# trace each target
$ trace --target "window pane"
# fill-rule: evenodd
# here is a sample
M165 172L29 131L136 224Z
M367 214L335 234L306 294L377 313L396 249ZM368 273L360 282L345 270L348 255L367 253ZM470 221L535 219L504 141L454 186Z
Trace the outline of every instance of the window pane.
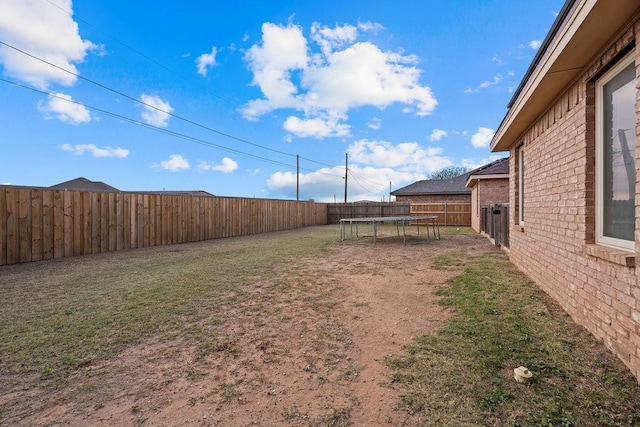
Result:
M635 126L635 102L636 98L635 81L635 68L633 64L626 68L603 86L603 218L603 236L632 241L634 240L635 220L634 208L635 204L635 147L636 143Z

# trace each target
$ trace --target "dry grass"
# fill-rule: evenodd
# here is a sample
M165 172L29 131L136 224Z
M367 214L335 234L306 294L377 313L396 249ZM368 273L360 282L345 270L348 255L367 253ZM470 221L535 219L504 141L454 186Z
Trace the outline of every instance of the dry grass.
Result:
M333 390L358 381L359 364L355 361L351 326L336 314L345 292L338 276L362 269L377 272L363 261L341 259L348 244L337 242L337 227L315 227L310 229L195 244L150 248L130 253L106 254L0 268L0 403L22 394L28 397L42 392L69 401L90 395L96 398L82 408L98 411L113 403L95 391L127 378L130 373L116 362L129 354L141 361L134 368L158 381L138 384L124 418L143 424L149 413L167 402L149 403L147 393L150 384L158 392L186 381L193 393L184 399L195 412L209 401L230 411L248 406L247 398L258 389L266 391L258 396L271 402L288 396L271 381L278 372L296 372L299 397L316 390ZM471 235L470 229L445 228L436 253L429 245L413 247L424 263L457 276L441 288L442 302L456 314L436 333L417 337L402 353L386 358L391 372L388 382L402 396L396 405L405 425L560 425L565 426L640 425L640 387L623 365L594 338L572 322L560 308L510 265L505 255L489 247L485 240ZM290 425L351 426L354 411L363 407L357 397L346 394L319 404L314 413L293 399L275 413L280 422ZM0 409L0 426L34 412L34 402L26 401L15 407ZM534 380L526 386L513 382L513 368L523 364L534 372ZM387 262L399 271L407 269L402 255ZM198 388L206 377L215 389ZM397 240L385 243L403 248ZM325 265L308 260L327 260Z

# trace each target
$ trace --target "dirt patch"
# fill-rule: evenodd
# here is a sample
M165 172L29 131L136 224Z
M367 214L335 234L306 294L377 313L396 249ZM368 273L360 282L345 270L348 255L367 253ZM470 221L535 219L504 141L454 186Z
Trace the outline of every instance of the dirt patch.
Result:
M482 237L465 235L408 247L393 239L380 241L377 246L337 245L320 258L298 260L289 268L277 264L264 278L240 285L245 297L241 299L228 298L211 310L211 316L194 323L185 317L182 328L190 333L145 340L142 344L128 348L116 358L81 368L62 386L55 391L34 387L37 379L24 377L5 378L7 392L0 396L0 424L5 425L154 425L246 426L251 425L402 425L406 414L395 409L399 396L390 384L390 372L384 363L385 357L404 351L403 346L419 335L431 332L440 327L450 314L438 304L434 290L459 271L433 268L434 257L456 251L459 257L467 251L493 249Z

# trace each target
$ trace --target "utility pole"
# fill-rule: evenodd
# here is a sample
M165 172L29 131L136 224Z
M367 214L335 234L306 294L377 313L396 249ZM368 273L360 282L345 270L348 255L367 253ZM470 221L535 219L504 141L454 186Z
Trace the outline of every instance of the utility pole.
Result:
M346 153L345 156L345 179L344 177L345 182L344 201L345 205L347 202L347 189L348 169L348 153Z
M297 177L296 184L296 200L299 201L299 178L300 174L299 161L299 155L296 155L296 162L297 170L296 179Z

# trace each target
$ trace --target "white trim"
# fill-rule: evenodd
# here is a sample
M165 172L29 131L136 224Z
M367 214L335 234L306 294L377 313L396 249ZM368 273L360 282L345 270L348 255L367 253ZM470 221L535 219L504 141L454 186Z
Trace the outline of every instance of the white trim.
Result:
M518 222L520 226L524 226L524 175L525 171L524 156L524 144L516 149L517 150L518 168L518 209L517 213L518 217Z
M506 173L504 174L497 174L477 175L472 175L471 177L478 180L489 179L508 179L510 174Z
M491 151L493 151L500 140L502 140L506 131L510 128L523 108L534 94L537 89L544 78L548 75L549 71L556 62L568 44L575 36L591 11L595 6L598 0L583 0L577 2L568 16L568 20L564 23L543 55L537 67L529 78L512 106L508 111L506 116L493 138L491 145Z
M603 110L602 105L603 101L602 97L603 87L628 66L635 63L636 52L635 49L619 61L596 82L596 93L595 102L596 116L595 120L596 130L596 217L595 221L596 225L596 243L609 247L631 251L635 251L635 240L626 240L604 236L603 233L603 223L604 209L602 183L604 173L603 168L603 143L602 139L603 129Z

